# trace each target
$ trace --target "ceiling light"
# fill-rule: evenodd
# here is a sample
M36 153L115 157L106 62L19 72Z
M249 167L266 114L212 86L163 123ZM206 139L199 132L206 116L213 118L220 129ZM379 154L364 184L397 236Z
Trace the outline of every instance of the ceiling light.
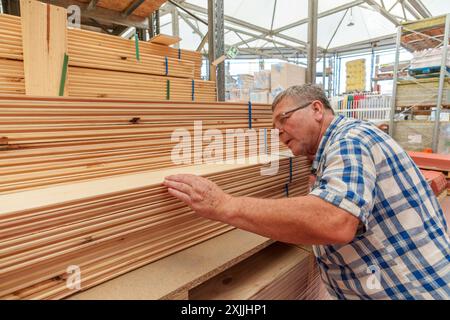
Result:
M350 27L355 25L352 12L352 8L350 8L350 12L349 23L348 22L347 26Z

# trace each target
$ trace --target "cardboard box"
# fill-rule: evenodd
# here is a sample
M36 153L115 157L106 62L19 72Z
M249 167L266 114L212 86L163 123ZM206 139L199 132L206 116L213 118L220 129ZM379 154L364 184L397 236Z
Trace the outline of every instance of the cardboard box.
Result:
M294 64L286 63L279 63L271 66L271 92L273 97L282 91L293 85L301 85L305 84L306 78L306 68Z
M254 75L254 89L261 90L270 90L271 88L271 71L269 70L261 70L263 71L255 72Z
M346 92L364 91L366 87L366 70L365 59L360 59L356 60L353 60L346 63Z
M229 92L229 101L232 102L246 102L250 101L250 90L248 89L231 89Z
M250 94L250 101L254 103L259 103L270 104L271 99L271 95L269 90L253 90Z

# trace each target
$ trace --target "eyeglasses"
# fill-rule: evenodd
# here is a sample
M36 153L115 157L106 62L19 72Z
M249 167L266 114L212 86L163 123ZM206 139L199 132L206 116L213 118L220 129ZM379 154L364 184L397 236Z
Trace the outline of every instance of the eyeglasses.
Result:
M278 117L279 126L275 126L279 129L282 128L285 124L287 120L287 119L291 117L293 113L299 110L307 107L313 103L314 101L310 102L308 102L297 107L293 109L280 113L280 115Z

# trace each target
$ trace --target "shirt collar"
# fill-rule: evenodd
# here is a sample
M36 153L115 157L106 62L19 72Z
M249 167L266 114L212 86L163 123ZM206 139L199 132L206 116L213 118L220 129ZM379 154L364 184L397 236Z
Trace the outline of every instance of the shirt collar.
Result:
M315 156L315 158L312 164L311 170L314 174L315 173L318 167L320 160L322 157L325 148L330 138L333 134L335 130L339 125L345 118L343 115L337 115L333 120L325 132L322 138Z

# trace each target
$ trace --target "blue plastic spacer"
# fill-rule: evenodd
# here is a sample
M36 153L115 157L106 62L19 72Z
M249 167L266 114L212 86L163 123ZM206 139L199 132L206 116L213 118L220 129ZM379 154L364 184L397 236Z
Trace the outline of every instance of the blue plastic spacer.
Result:
M285 185L285 193L286 197L289 197L289 185L287 182Z
M252 104L250 100L248 103L248 125L249 129L252 129Z
M196 100L195 99L195 80L192 80L192 101Z
M182 60L181 59L181 50L179 47L178 52L178 59Z
M165 57L165 75L167 76L169 71L168 66L168 59L169 58Z

